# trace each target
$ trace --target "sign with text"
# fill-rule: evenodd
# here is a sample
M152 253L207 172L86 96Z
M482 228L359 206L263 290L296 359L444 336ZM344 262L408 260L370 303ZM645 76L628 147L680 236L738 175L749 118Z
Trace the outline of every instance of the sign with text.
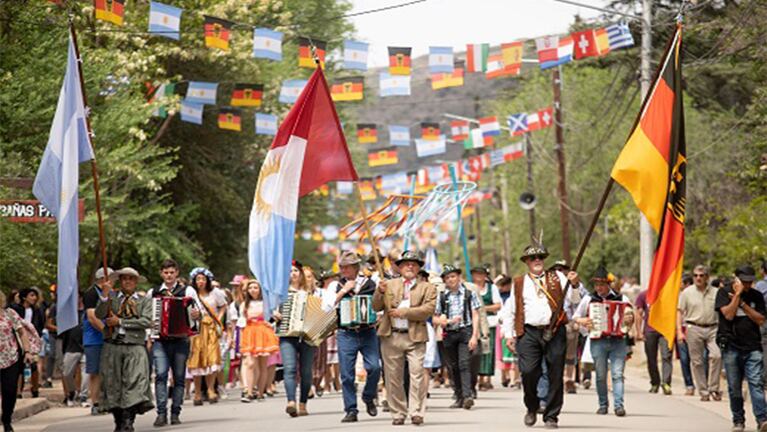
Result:
M21 223L46 223L55 222L55 218L51 214L38 200L0 200L0 218L6 219L10 222ZM84 199L78 199L78 218L81 223L84 219L85 213Z

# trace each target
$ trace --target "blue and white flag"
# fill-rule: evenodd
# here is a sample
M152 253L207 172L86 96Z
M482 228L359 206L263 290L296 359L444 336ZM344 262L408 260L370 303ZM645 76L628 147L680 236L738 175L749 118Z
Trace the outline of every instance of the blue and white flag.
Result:
M430 73L452 73L454 70L454 64L453 47L430 47L429 52L429 67Z
M416 147L416 153L419 158L427 157L445 153L446 151L446 140L444 135L440 135L440 138L437 140L431 140L415 139Z
M383 174L381 177L381 190L390 193L404 193L408 192L409 177L407 173L403 171L389 174Z
M181 121L202 125L203 119L203 115L204 105L199 103L191 102L185 100L181 102Z
M344 50L343 55L344 57L343 68L353 70L367 71L367 63L369 46L367 43L348 40L344 42Z
M507 117L507 122L510 129L510 136L517 136L522 135L526 132L528 132L528 126L527 121L528 113L520 113L518 114L512 114Z
M79 249L78 189L79 163L95 158L88 132L85 108L74 42L70 33L67 67L49 137L33 186L34 195L51 213L57 219L58 229L57 295L57 310L56 323L59 331L63 332L78 325L78 271Z
M505 162L504 159L504 154L502 150L500 149L496 149L490 152L490 165L491 167L495 167L501 165Z
M400 125L389 125L389 133L390 145L397 146L410 146L410 131L409 127Z
M153 33L158 35L177 40L180 40L180 20L183 9L152 1L150 4L149 29L149 33Z
M615 50L634 46L634 40L629 28L628 24L624 22L619 22L621 23L611 25L606 28L610 50Z
M277 132L278 122L277 116L269 114L259 113L255 113L255 134L276 135Z
M186 94L185 101L201 104L207 104L216 105L216 96L218 83L208 82L200 82L190 81Z
M401 96L410 96L411 92L411 75L392 75L387 72L381 72L380 75L379 87L380 97Z
M284 103L295 103L299 95L300 95L307 83L307 80L285 80L282 85L279 96L279 102Z
M343 181L339 181L337 182L336 183L336 190L337 194L342 195L348 195L353 193L353 187L354 183L353 182Z
M442 268L438 261L438 257L436 249L431 247L426 250L425 259L424 270L430 273L435 274L439 274L442 272Z
M283 33L264 28L258 28L254 30L253 47L253 58L264 58L276 61L282 61L282 45Z

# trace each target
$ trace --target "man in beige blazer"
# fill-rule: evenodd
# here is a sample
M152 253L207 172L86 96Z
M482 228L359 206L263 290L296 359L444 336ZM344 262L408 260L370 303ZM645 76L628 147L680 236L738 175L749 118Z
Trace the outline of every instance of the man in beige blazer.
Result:
M416 277L424 262L422 254L415 251L405 251L396 262L401 277L395 279L382 281L374 294L373 301L373 310L385 312L379 322L378 335L381 341L382 362L384 366L386 391L394 425L403 425L409 413L413 425L423 425L428 387L422 381L429 379L424 373L423 364L428 336L426 325L426 320L434 314L436 303L436 288L428 282L418 282ZM409 407L403 386L405 360L408 362L410 378Z

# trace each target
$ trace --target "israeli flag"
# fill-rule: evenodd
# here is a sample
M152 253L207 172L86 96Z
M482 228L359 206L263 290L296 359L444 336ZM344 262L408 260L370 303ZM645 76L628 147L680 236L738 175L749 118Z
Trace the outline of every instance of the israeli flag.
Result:
M255 113L255 130L256 134L272 135L276 135L277 131L278 121L276 116L271 114Z
M202 125L202 120L204 105L199 103L192 102L185 100L181 102L181 121Z
M295 103L298 97L301 93L307 83L307 80L285 80L282 85L279 96L279 102L284 103Z
M368 45L367 43L348 40L344 42L344 57L343 68L353 70L367 71Z
M181 15L183 10L179 8L152 1L150 4L149 29L149 33L155 33L158 35L177 40L180 40L180 23Z
M258 28L254 30L253 47L253 58L263 58L278 61L282 61L282 45L283 33L264 28Z
M88 133L85 107L75 46L70 33L67 67L49 137L33 186L33 194L51 213L56 219L58 226L57 297L57 310L56 323L59 331L63 332L78 325L78 282L77 275L79 255L78 190L79 164L94 158L91 142Z
M429 52L429 67L430 73L452 73L454 69L454 64L453 47L430 47Z
M390 145L397 146L410 146L410 132L409 127L405 126L397 125L389 125L389 131Z
M207 104L216 105L216 96L218 83L208 82L200 82L190 81L186 94L185 101L201 104Z

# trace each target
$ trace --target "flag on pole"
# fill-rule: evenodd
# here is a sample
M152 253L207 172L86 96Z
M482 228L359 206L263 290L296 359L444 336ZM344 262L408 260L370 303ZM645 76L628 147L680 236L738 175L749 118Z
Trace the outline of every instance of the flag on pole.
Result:
M125 0L94 0L95 19L109 22L122 27L124 20L124 10Z
M507 117L507 122L510 129L510 135L513 137L522 135L528 131L528 113L519 113L517 114L512 114Z
M455 141L462 141L467 139L469 135L470 129L469 122L465 120L455 120L450 122L451 132L451 138Z
M192 102L184 99L181 103L181 121L202 125L203 119L203 115L204 105L200 103Z
M186 101L198 103L216 105L216 99L218 83L210 82L202 82L190 81L186 93Z
M154 33L158 35L177 40L180 40L180 20L183 9L157 2L150 1L149 33Z
M349 40L344 41L343 62L343 68L351 70L367 71L367 64L369 44L367 43Z
M392 75L387 72L381 72L379 76L379 91L380 97L401 96L410 96L411 92L411 76Z
M489 52L489 44L485 43L480 44L468 44L466 55L467 72L471 73L476 72L486 72Z
M307 80L285 80L282 85L279 96L278 101L282 103L295 103L306 85L307 85Z
M293 256L298 199L331 181L354 181L358 179L322 70L317 67L297 100L281 125L264 160L260 172L249 223L249 267L261 284L268 318L269 312L286 299Z
M262 103L264 87L263 84L256 84L236 83L231 96L230 105L235 106L240 106L259 107Z
M70 32L67 66L47 144L33 186L33 194L47 208L56 219L58 227L57 291L57 310L56 323L61 333L78 325L78 271L79 249L78 190L79 164L94 158L90 137L88 133L86 113L76 48Z
M283 33L264 28L257 28L254 30L253 43L253 58L263 58L275 61L282 61L282 45Z
M648 324L664 336L671 347L675 334L678 296L683 267L685 230L686 178L686 151L683 106L681 49L682 41L682 28L678 25L661 62L654 82L644 101L632 131L612 170L611 177L629 192L638 208L645 216L659 237L655 252L650 280L648 285L647 300L650 305Z
M236 108L227 107L223 107L219 109L218 118L218 124L219 128L228 130L237 131L241 131L241 110Z
M408 126L396 125L389 125L389 131L390 145L397 146L410 146L410 131Z
M429 48L429 70L431 74L442 73L452 73L454 69L453 47L435 47L433 46Z
M210 16L204 16L204 33L205 45L206 47L217 48L225 51L229 51L230 47L231 30L234 23L230 21Z
M312 47L314 47L314 51L318 59L319 59L321 68L325 69L326 41L311 39L304 37L299 37L298 40L299 45L298 66L300 67L313 69L316 65L312 52Z
M331 88L331 94L333 101L358 101L363 99L364 95L363 93L364 89L364 77L360 76L352 77L339 78L335 80Z
M389 57L389 73L392 75L410 75L411 71L411 47L388 47Z
M276 135L277 131L278 121L277 116L269 114L261 113L255 113L255 134L272 135Z
M536 45L540 66L542 70L568 63L572 60L573 46L573 40L571 36L567 35L562 37L558 36L546 36L536 39Z
M630 30L628 24L624 22L620 22L609 26L605 29L607 33L609 46L611 50L615 50L634 46L634 41Z

